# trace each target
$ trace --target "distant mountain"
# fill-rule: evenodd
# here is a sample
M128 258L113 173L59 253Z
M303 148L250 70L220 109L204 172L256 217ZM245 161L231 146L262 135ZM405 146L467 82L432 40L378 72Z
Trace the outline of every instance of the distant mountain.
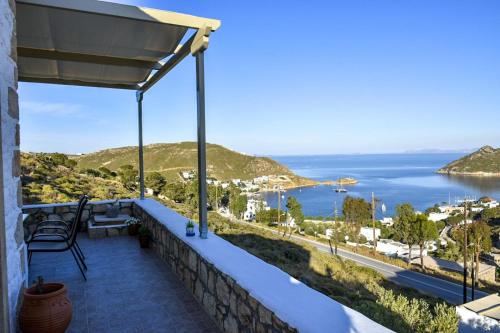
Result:
M261 176L274 175L287 175L295 186L306 185L314 185L314 181L296 175L286 167L267 157L255 157L236 152L216 144L207 144L207 166L208 176L221 180L239 179L248 180ZM180 143L163 143L147 145L144 148L144 163L146 172L156 171L162 173L170 181L181 181L181 171L197 170L197 142L182 142ZM120 166L128 164L138 167L138 148L133 146L102 150L97 152L71 157L78 162L78 168L94 168L105 167L111 170L117 170Z
M500 176L500 148L496 149L490 146L485 146L470 154L450 163L437 171L438 173L460 175L485 176Z

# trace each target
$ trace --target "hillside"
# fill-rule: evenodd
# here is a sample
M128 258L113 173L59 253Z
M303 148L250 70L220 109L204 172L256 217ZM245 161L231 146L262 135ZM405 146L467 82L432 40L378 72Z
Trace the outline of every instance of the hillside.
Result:
M128 198L138 196L135 192L124 187L122 183L115 177L104 178L82 173L77 170L77 165L65 155L61 154L31 153L21 153L21 173L23 201L24 204L61 202L76 201L80 195L87 194L96 200L102 199L119 198Z
M438 173L460 175L483 176L500 176L500 148L496 149L490 146L484 146L478 150L457 160L450 163L437 171Z
M269 158L245 155L215 144L207 144L207 164L208 176L221 180L239 179L248 180L261 176L272 175L285 175L289 177L294 186L314 185L314 181L298 176L284 166ZM197 170L197 144L193 142L182 142L180 143L166 143L146 145L144 149L144 156L145 172L159 172L165 176L167 180L173 182L181 180L181 171ZM138 154L137 147L122 147L120 148L108 149L84 155L73 157L78 163L78 168L94 168L105 167L111 170L117 170L120 166L128 164L138 167Z

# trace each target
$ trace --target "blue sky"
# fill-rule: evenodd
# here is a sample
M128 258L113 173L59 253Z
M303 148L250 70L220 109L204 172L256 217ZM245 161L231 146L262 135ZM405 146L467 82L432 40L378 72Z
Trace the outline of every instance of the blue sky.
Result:
M221 19L223 25L211 38L211 44L206 54L207 140L249 154L308 154L397 152L419 149L461 149L478 147L487 144L500 147L500 0L461 0L294 1L274 0L232 1L228 0L138 1L124 0L120 2ZM135 96L132 91L20 83L21 131L21 149L28 151L57 151L69 153L89 152L105 148L137 144L137 120ZM191 56L147 93L144 100L144 143L196 140L195 61Z

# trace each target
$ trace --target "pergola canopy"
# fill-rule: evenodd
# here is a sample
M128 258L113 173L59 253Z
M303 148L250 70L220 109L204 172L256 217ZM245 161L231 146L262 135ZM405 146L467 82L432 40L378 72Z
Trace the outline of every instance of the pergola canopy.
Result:
M145 91L190 53L194 53L193 47L207 47L209 33L216 30L220 25L220 21L172 12L92 0L17 0L18 71L20 81L132 89ZM184 45L179 44L190 28L196 30Z

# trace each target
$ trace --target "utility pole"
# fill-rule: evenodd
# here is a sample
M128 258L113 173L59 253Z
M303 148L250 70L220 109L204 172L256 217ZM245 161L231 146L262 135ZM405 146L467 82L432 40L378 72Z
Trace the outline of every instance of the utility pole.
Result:
M374 255L376 252L377 242L375 228L375 199L374 192L372 192L372 224L373 234L373 238L374 250L373 248Z
M337 205L335 200L334 203L334 239L335 251L335 255L337 255L338 241L338 218Z
M278 227L279 229L280 222L281 206L281 189L279 185L278 188L278 218L277 216Z
M464 261L463 280L463 304L467 303L467 202L465 198L464 203L464 244L463 248L464 256Z
M476 274L474 266L474 261L476 250L475 241L473 244L473 251L472 258L471 271L472 289L472 300L476 299L475 298L475 274Z
M218 212L218 207L219 209L218 204L218 186L216 183L215 188L216 186L215 200L216 212Z

